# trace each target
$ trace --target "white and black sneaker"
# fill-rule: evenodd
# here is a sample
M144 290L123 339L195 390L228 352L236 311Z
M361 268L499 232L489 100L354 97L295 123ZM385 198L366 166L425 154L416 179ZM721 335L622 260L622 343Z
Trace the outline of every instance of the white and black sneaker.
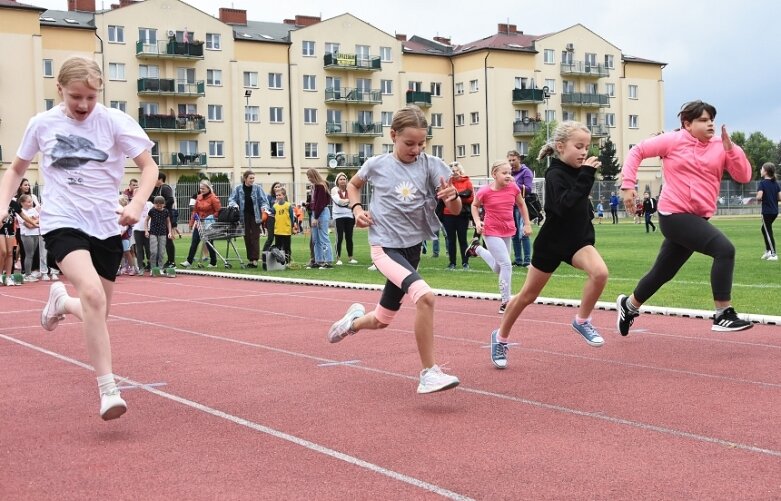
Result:
M721 315L716 316L713 323L712 330L722 332L731 332L745 330L754 327L752 323L738 317L736 312L733 307L727 307Z
M616 322L617 328L622 336L627 336L635 318L640 315L639 313L630 311L627 305L628 299L627 295L622 294L617 297L616 303L617 311L617 318Z

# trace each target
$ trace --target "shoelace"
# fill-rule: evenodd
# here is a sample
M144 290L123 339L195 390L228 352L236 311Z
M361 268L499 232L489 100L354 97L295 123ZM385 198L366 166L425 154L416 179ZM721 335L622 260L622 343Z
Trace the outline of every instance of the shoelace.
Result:
M591 323L592 322L586 322L584 323L579 325L584 329L586 334L589 339L599 336L598 332L596 330Z
M494 358L506 358L506 354L508 349L508 345L505 343L497 342L494 347Z

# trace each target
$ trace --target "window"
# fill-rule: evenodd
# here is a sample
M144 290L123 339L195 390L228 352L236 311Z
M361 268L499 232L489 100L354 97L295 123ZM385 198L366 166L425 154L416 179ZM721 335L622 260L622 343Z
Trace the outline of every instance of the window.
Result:
M638 115L629 115L629 128L639 128L638 121Z
M528 110L515 110L515 121L521 121L525 118L529 118L529 114Z
M458 145L456 148L456 154L457 158L462 158L466 156L466 152L465 145Z
M221 50L221 34L217 33L206 33L205 38L205 48L212 50Z
M306 158L312 159L314 158L318 158L318 143L306 142L305 145L305 149L304 153Z
M556 114L555 110L546 110L545 113L545 121L547 122L551 122L556 121Z
M629 99L638 99L638 86L636 85L629 85L628 88L628 95Z
M594 53L585 53L585 65L587 68L590 67L597 66L597 55Z
M382 153L385 154L389 154L393 153L393 144L384 144L386 143L382 144Z
M109 80L125 80L125 67L124 63L109 63Z
M302 41L302 55L305 57L315 57L315 41Z
M258 88L258 72L243 72L243 79L244 87L254 88Z
M545 86L547 86L550 94L555 94L556 92L556 88L555 83L556 85L556 80L554 79L545 79Z
M159 67L156 65L145 65L141 64L143 65L139 65L139 78L150 78L155 79L159 78Z
M259 122L259 106L256 106L245 106L245 122Z
M139 41L144 44L156 44L157 40L156 35L156 29L150 28L139 28Z
M341 110L328 109L327 112L327 123L331 123L335 124L337 123L341 123L342 119L342 117Z
M381 80L381 93L384 95L391 95L392 93L392 80Z
M604 61L605 68L609 69L613 69L614 67L614 56L610 54L605 54Z
M208 121L223 121L223 109L222 105L214 105L210 104L208 107Z
M380 57L382 62L392 62L391 47L380 47Z
M369 45L356 45L355 47L356 61L360 62L364 61L368 61L370 57L369 49Z
M285 156L284 149L284 142L272 141L270 144L270 154L272 158L282 158Z
M358 114L358 123L366 125L367 124L372 124L373 122L373 112L369 111L359 111Z
M572 51L564 50L566 51L562 51L561 60L562 65L573 65L573 53Z
M206 84L212 86L222 86L222 70L216 69L207 69L207 79Z
M110 101L110 107L121 111L126 112L127 101Z
M608 127L615 127L615 114L613 113L606 113L605 116L605 125Z
M283 123L283 107L269 107L269 123Z
M108 25L108 41L111 43L125 43L124 30L124 26Z
M544 52L544 64L555 64L555 51L552 49L545 49Z
M575 85L573 81L563 80L562 83L562 92L565 94L571 94L575 92Z
M45 99L44 102L44 109L47 111L54 107L54 99ZM113 103L116 101L112 102Z
M373 144L360 144L358 149L359 153L359 156L364 159L370 157L374 155L373 151Z
M463 95L464 93L464 86L463 82L459 82L455 84L455 91L456 95Z
M516 144L516 151L523 155L527 155L528 153L529 147L529 143L525 141L517 141Z
M408 90L415 92L419 92L422 91L422 82L418 81L409 81L408 84Z
M145 102L141 102L140 105L143 111L143 115L153 115L158 114L159 107L157 103Z
M392 125L393 113L394 112L381 112L381 122L383 126L387 127Z
M282 89L282 73L268 73L268 87L271 89Z
M441 128L442 126L442 113L432 113L431 116L431 124L429 124L433 127Z
M304 124L317 124L317 108L304 108Z
M357 90L362 92L369 93L371 92L371 79L367 79L359 78L357 79L356 80L356 88Z
M476 79L474 80L470 80L469 84L470 86L470 92L478 92L479 90L478 80Z
M596 83L587 83L586 86L586 93L591 94L597 94L598 92L598 87Z
M196 140L182 140L177 142L179 147L178 151L184 154L193 156L198 155L198 145Z
M250 141L245 143L245 157L260 157L259 141Z
M177 104L177 113L180 115L192 115L197 114L197 104Z
M432 96L436 96L439 97L442 95L441 90L441 85L443 85L439 82L431 82L430 87Z
M43 59L43 76L46 77L53 77L53 60L51 59Z
M480 154L480 144L478 143L475 143L471 144L471 155L474 156L479 156Z
M217 140L209 140L209 156L216 157L224 157L224 142Z
M613 83L606 83L606 94L610 97L615 97L615 84Z
M515 77L515 89L527 89L528 87L528 79L524 77Z
M303 75L303 89L306 91L317 91L316 80L316 75Z
M479 124L479 112L471 112L470 115L470 124Z
M177 80L176 84L177 92L183 93L188 92L192 92L196 89L195 80L195 68L179 67L181 68L177 68Z
M343 152L343 144L341 143L328 143L328 155L330 156L334 156L338 153Z
M574 120L578 119L576 113L571 111L563 110L562 115L562 117L563 121Z
M437 158L443 159L444 157L444 149L443 145L432 145L431 149L432 153L432 156L439 157Z
M340 44L338 43L326 42L324 45L324 52L327 54L335 54L339 52Z
M455 118L456 118L456 126L463 126L465 123L465 115L463 114L457 114Z

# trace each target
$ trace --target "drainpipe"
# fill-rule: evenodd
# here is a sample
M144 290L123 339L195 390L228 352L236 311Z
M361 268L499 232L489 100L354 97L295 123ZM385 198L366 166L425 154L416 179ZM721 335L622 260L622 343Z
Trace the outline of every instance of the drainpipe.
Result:
M454 121L455 119L455 72L454 63L452 57L448 59L450 59L451 69L451 103L452 111L451 116ZM454 155L453 159L457 158L456 157L456 128L454 123L452 127L453 134L452 143L454 147Z
M484 70L485 92L485 121L486 143L486 151L485 155L486 161L486 176L490 178L490 163L491 163L489 155L490 150L489 137L489 123L488 90L488 72L487 61L490 54L490 49L489 49L484 59Z
M294 159L295 155L294 140L293 134L294 122L292 115L293 98L292 93L292 84L293 86L291 71L291 50L293 46L292 41L291 41L288 47L288 95L289 99L288 112L291 116L289 121L290 125L289 127L291 143L289 149L290 161L290 165L292 173L294 190L293 191L295 197L294 200L299 200L300 198L297 192L298 182L298 178L299 176L296 168Z

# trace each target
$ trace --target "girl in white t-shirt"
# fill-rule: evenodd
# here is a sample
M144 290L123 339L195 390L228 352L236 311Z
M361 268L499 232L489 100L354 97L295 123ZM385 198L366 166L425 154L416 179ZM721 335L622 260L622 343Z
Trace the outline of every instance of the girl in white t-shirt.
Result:
M57 78L57 90L63 103L33 117L29 122L16 156L0 182L0 220L5 218L12 194L35 156L42 153L39 168L45 180L40 225L48 249L78 295L71 298L62 282L53 283L41 315L41 324L47 330L54 330L67 312L81 320L89 357L96 374L101 401L100 415L103 420L116 419L126 412L127 405L120 395L112 370L112 360L107 321L117 268L122 258L120 227L134 224L138 219L145 200L149 198L158 176L158 168L151 156L152 142L134 119L121 111L104 107L98 100L103 81L101 70L95 61L80 57L71 57L63 62ZM140 187L132 201L125 208L117 209L117 195L128 156L141 170Z
M22 267L24 275L23 282L34 282L38 280L32 274L32 270L33 260L35 253L39 248L39 240L40 234L38 210L33 205L33 200L30 194L26 194L19 197L18 201L21 206L21 213L17 215L17 225L19 229L21 242L25 254L25 258Z

